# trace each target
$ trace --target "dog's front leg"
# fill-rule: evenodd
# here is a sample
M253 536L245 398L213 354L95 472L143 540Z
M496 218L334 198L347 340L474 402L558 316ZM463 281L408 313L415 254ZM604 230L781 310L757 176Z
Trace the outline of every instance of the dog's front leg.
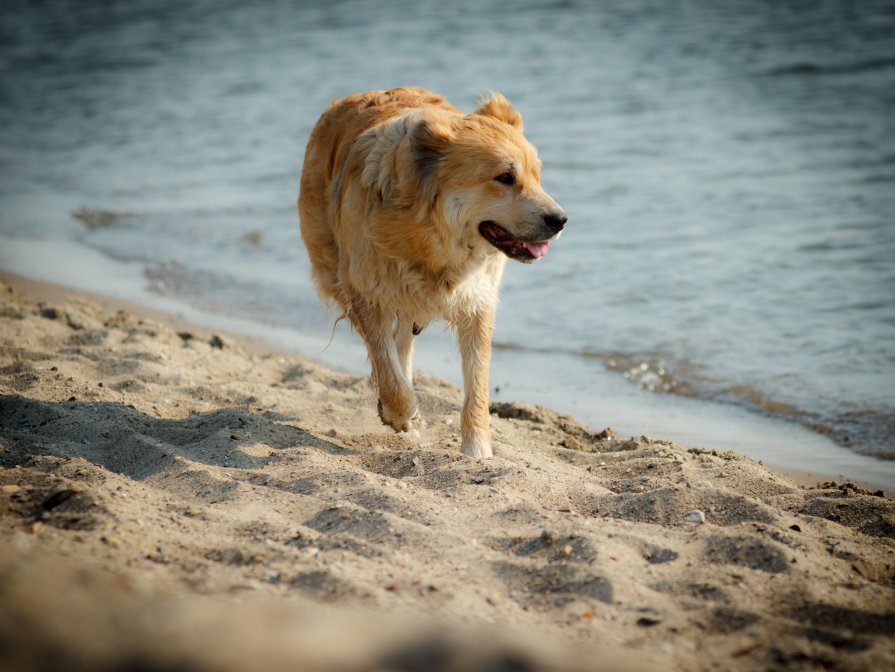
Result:
M491 351L491 341L494 323L495 307L490 307L462 317L457 322L457 332L462 361L464 384L464 402L461 414L461 452L472 457L483 458L492 457L489 406L489 371Z
M410 320L403 319L399 316L396 321L393 335L394 337L399 364L409 384L413 385L413 373L412 366L414 350L414 342L417 326Z
M356 296L352 301L352 309L349 315L350 319L365 341L379 395L379 415L383 422L398 431L409 431L412 427L412 422L417 412L417 401L410 381L405 374L401 359L398 353L391 327L393 316L385 313L377 306Z

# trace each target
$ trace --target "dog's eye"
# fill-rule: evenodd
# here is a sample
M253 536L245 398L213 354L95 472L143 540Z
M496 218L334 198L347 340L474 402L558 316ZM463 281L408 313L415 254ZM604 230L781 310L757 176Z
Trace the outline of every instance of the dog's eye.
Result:
M493 179L498 182L506 185L511 186L515 183L515 176L512 171L508 171L501 174Z

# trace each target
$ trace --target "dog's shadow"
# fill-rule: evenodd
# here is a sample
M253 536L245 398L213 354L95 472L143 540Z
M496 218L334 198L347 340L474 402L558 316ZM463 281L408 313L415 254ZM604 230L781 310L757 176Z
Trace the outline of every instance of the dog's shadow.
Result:
M340 455L352 454L352 450L316 436L302 428L288 423L293 419L273 413L252 413L238 408L225 408L180 419L159 418L121 403L76 401L46 402L15 395L0 395L0 465L11 468L36 455L78 457L135 480L145 480L180 458L212 466L243 469L259 468L276 458L276 452L292 448L305 448Z

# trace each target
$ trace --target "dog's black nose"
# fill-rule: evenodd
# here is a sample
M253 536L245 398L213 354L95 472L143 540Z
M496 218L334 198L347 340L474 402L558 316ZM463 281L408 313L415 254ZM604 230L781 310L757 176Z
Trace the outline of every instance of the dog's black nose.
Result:
M567 217L563 211L547 213L543 215L544 222L548 228L557 233L563 229L565 224L567 221Z

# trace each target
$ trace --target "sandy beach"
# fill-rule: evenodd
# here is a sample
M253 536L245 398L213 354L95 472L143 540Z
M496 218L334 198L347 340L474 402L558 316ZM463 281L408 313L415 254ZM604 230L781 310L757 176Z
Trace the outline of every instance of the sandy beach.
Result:
M107 303L7 277L0 286L0 664L3 670L795 670L895 670L895 501L846 482L807 487L733 452L692 449L655 438L618 436L609 428L591 428L546 408L514 402L492 405L495 458L475 461L458 453L460 390L422 372L416 379L426 425L418 435L397 434L380 424L368 377L334 372L306 359Z

